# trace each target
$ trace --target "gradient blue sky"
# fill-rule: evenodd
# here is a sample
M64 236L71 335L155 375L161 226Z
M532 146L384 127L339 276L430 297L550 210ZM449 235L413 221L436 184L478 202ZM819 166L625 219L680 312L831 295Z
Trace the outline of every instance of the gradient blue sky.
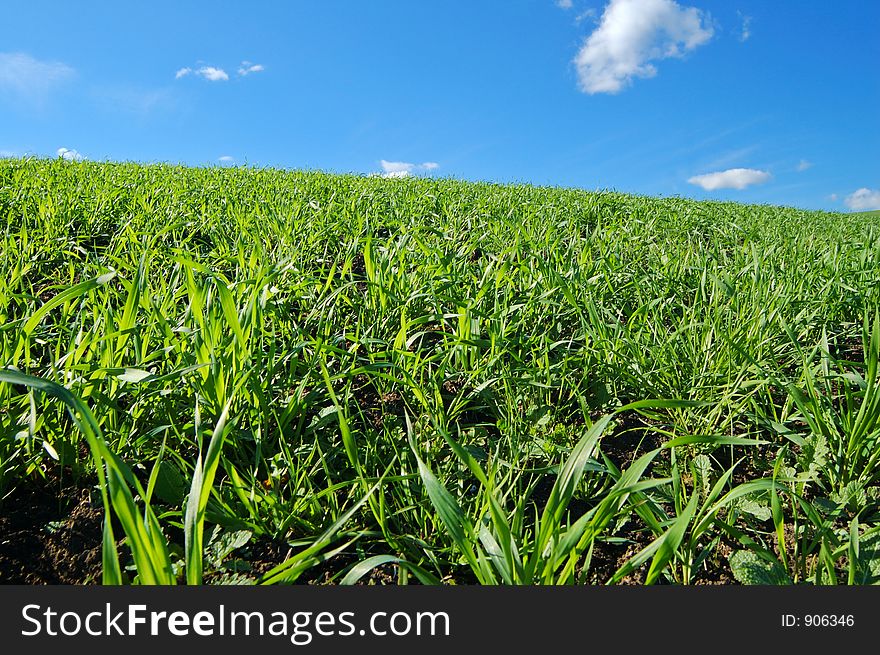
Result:
M363 173L410 174L736 200L839 210L880 208L880 2L849 0L510 0L504 1L304 0L285 2L50 2L5 0L0 21L0 155L81 156L90 159L182 162L195 165L250 165Z

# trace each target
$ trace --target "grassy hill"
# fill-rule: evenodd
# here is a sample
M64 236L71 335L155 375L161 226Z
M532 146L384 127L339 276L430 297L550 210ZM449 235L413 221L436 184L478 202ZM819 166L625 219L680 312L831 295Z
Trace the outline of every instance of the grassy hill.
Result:
M0 546L0 579L27 581L252 581L525 583L874 582L880 574L878 502L880 301L880 216L813 212L787 208L430 179L397 180L296 172L6 159L0 161L0 512L0 525L21 541ZM89 538L79 549L69 546L74 529ZM116 531L104 540L102 565L102 522Z

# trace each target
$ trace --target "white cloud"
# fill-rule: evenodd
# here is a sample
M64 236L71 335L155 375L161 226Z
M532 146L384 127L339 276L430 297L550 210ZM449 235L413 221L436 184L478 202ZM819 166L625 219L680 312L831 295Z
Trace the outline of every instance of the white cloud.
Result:
M84 158L79 152L73 149L69 149L64 147L60 147L56 152L57 156L65 160L70 161L82 161Z
M191 75L198 76L212 82L223 81L229 81L230 75L223 68L212 66L200 66L196 68L187 66L177 70L175 74L175 79L179 79ZM264 71L265 67L261 64L255 64L246 60L241 62L236 72L238 77L243 77L255 73Z
M0 53L0 98L8 92L31 102L39 103L44 101L53 87L75 76L75 70L64 63L52 61L40 61L27 54L20 53Z
M850 209L856 211L880 210L880 190L864 188L861 188L844 198L844 204Z
M581 22L588 19L594 19L597 14L597 10L594 8L588 8L575 16L575 23L579 24Z
M0 159L5 158L13 158L17 157L17 153L13 151L4 150L0 150Z
M837 193L833 193L829 195L828 198L830 201L835 202L837 201L839 197Z
M177 70L175 74L175 79L180 79L191 74L202 77L209 81L227 81L229 76L224 69L211 66L203 66L197 69L188 67L184 67Z
M409 176L419 171L429 171L436 170L440 165L436 162L425 162L420 164L407 162L400 162L388 161L383 159L379 162L383 172L383 177L390 177L401 178Z
M740 168L735 168L722 171L700 175L689 178L688 182L709 191L721 189L734 189L741 190L751 185L766 183L772 177L769 172L754 169Z
M223 69L210 66L206 66L198 69L195 73L210 81L225 81L229 79L228 74Z
M226 155L218 157L218 162L219 162L223 164L231 164L235 162L235 158L231 156L227 155Z
M714 33L708 14L692 7L683 7L673 0L611 0L605 8L599 25L587 38L574 60L577 69L580 89L587 93L618 93L635 78L649 78L656 75L658 69L650 62L671 57L680 57L710 40Z
M395 162L389 161L382 159L384 160L380 160L380 165L384 173L398 173L402 172L409 173L415 168L415 164L406 162Z
M745 15L738 11L738 14L742 20L742 24L741 31L739 37L739 41L743 42L747 41L751 35L751 29L750 29L752 18L751 16Z
M261 72L265 70L264 66L260 64L253 64L248 61L243 61L239 67L237 72L239 76L245 76L249 74L257 72Z
M573 0L556 0L556 6L562 9L567 10L573 8Z
M802 172L807 170L813 166L813 163L807 160L801 159L796 168L797 172Z

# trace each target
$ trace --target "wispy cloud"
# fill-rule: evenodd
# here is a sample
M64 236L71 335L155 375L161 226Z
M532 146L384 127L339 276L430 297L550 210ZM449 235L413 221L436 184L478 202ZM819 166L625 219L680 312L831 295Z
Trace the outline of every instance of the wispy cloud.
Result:
M571 9L573 6L573 0L556 0L555 4L558 7L565 10Z
M132 114L141 118L145 118L156 113L173 110L179 106L179 100L170 88L146 88L124 85L119 86L96 86L91 89L90 94L96 105L102 110Z
M74 69L64 63L55 61L41 61L25 53L18 52L14 53L0 53L0 96L9 94L26 101L39 104L45 101L53 88L62 83L74 77L75 73Z
M880 210L880 190L865 188L860 188L844 198L844 204L850 209L856 211L861 211Z
M440 165L436 162L424 162L420 164L416 163L387 161L383 159L379 162L383 172L383 177L392 178L402 178L407 177L419 171L429 171L436 170Z
M618 93L636 78L649 78L657 75L657 69L651 62L673 57L680 57L710 40L714 33L708 15L697 8L681 6L673 0L611 0L606 7L597 28L588 36L574 60L581 90L589 94L604 93Z
M13 158L18 156L16 152L7 150L0 150L0 158Z
M597 10L594 8L587 8L576 15L574 21L578 24L585 20L590 19L594 19L597 15Z
M213 82L230 80L227 72L221 68L210 66L203 66L195 69L190 67L186 67L178 69L175 74L175 79L180 79L189 75L197 76Z
M245 76L253 73L265 71L265 67L260 64L254 64L248 61L243 61L239 67L237 72L239 76Z
M771 174L766 171L744 168L735 168L726 170L699 175L689 178L688 182L709 191L723 189L731 189L742 190L749 186L764 183L771 179Z
M229 155L224 155L217 158L219 163L227 165L235 163L235 158Z
M796 167L797 172L802 172L807 170L813 166L813 163L807 160L801 159Z
M81 161L85 158L78 151L73 149L69 149L65 147L59 147L56 152L57 156L65 160L70 161Z
M752 17L748 15L745 15L738 11L737 13L742 21L741 28L739 35L739 40L743 42L747 41L751 36L751 27Z
M761 149L761 144L753 144L725 152L711 159L697 162L696 164L699 168L713 170L725 170L745 163L754 157L754 154Z

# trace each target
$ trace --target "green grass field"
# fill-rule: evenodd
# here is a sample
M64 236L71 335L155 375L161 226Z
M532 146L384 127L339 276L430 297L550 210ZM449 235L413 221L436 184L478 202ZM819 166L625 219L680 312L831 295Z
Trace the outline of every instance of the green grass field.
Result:
M860 584L880 581L880 374L880 216L834 214L776 207L429 179L400 180L249 169L215 169L3 159L0 167L0 528L9 534L0 548L0 580L44 582L63 564L80 583L277 582L513 584L697 583ZM69 563L54 560L64 543Z

